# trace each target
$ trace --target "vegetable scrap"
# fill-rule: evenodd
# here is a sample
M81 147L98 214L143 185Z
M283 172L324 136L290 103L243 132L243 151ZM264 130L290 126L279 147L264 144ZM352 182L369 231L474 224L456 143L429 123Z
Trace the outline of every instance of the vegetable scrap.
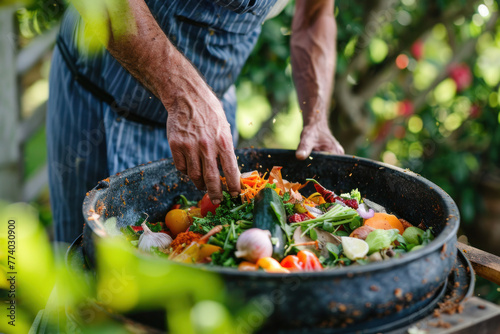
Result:
M341 267L356 265L366 265L372 262L384 261L403 256L407 253L419 250L434 239L432 230L419 222L418 227L391 213L379 204L362 197L357 188L347 193L338 193L321 185L315 178L306 179L304 183L291 182L282 178L281 167L275 166L269 173L261 174L256 170L241 175L241 195L233 199L227 192L223 192L223 198L220 204L214 206L207 194L199 201L192 201L183 196L173 204L162 222L150 223L143 219L121 230L124 236L136 247L145 252L164 257L177 262L237 268L241 271L260 271L283 274L298 272L330 270ZM303 190L310 183L310 194L305 196L307 189Z

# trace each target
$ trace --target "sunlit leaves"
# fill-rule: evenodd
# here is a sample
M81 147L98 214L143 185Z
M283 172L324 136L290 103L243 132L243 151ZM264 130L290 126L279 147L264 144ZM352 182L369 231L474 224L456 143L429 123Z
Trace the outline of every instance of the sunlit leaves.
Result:
M387 44L384 40L376 38L374 39L373 39L369 46L369 53L371 58L374 63L379 63L383 61L386 57L388 53L389 49Z
M72 0L73 4L83 18L84 23L84 27L77 41L77 46L89 53L101 51L103 45L107 46L111 38L118 40L123 37L128 35L132 35L136 33L137 29L134 16L129 6L128 0Z

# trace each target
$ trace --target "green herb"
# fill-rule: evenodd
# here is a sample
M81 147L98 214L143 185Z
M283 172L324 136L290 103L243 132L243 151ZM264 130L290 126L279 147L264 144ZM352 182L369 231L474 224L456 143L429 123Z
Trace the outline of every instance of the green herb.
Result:
M307 226L306 230L301 234L304 235L310 230L321 225L325 222L330 222L334 226L350 223L354 217L355 217L359 214L356 211L349 207L336 204L334 207L322 215L316 218L308 220L302 222L292 223L291 226Z
M357 263L361 265L365 265L369 263L370 262L369 260L361 259L357 259L356 262Z
M349 224L349 227L352 231L361 226L362 226L362 218L360 216L356 216Z
M146 224L151 231L154 232L159 232L163 230L162 222L152 223L146 222Z
M209 212L205 218L194 217L193 223L190 228L190 231L205 234L209 232L214 227L218 225L229 225L238 221L245 221L247 222L253 219L253 202L249 203L243 203L242 205L240 198L234 199L226 192L223 192L223 199L220 206L216 210L215 215Z
M316 230L315 229L311 229L309 232L309 234L310 238L314 241L316 241L318 237L317 234Z
M345 257L341 257L343 250L342 244L336 245L332 243L327 243L326 246L329 255L328 258L323 258L325 257L320 258L321 263L326 267L334 267L340 264L340 260L341 261L345 259L350 260Z
M351 199L355 199L359 202L357 203L361 203L361 194L357 188L353 190L352 190L350 194Z
M433 240L434 240L434 236L432 233L432 227L429 227L422 235L422 241L421 245L424 246L428 244Z
M332 232L334 231L334 227L332 223L327 221L328 222L324 222L322 226L322 229L326 231L327 232L333 233Z
M399 244L400 245L396 246L396 249L402 249L406 251L410 250L408 249L409 245L407 241L402 235L398 234L396 238L396 242L397 240Z
M328 203L324 203L317 206L317 208L323 211L324 212L326 212L330 206L336 205L336 203L330 203L326 202Z
M235 257L234 253L236 249L237 238L246 230L252 227L252 222L244 220L239 220L237 221L232 221L227 225L218 233L211 237L208 242L210 244L216 245L223 248L222 252L217 252L212 254L212 264L228 267L236 267L241 260Z
M177 199L177 204L180 204L182 209L188 208L193 206L197 206L197 201L189 201L184 195L180 195L178 201Z
M335 259L339 259L338 258L341 252L341 245L340 243L340 247L332 243L327 243L326 246L327 250L328 250L330 255L334 257Z
M295 205L291 203L284 203L285 213L286 211L287 216L293 215L295 212Z
M342 230L339 230L334 233L331 234L333 234L340 237L344 236L348 236L351 234L347 232Z

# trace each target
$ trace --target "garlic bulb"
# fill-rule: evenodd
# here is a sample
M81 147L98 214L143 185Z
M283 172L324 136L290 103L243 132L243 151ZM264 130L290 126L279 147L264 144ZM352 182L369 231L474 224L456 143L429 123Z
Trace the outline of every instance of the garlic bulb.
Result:
M271 257L273 252L273 246L271 240L271 235L270 231L256 228L251 228L240 235L237 241L236 248L235 256L239 258L243 258L251 262L257 262L260 258L267 257Z
M166 250L170 245L173 240L169 235L164 233L158 232L152 232L148 227L144 221L141 225L144 231L140 237L138 243L138 248L146 252L150 252L153 247L157 247L161 251Z

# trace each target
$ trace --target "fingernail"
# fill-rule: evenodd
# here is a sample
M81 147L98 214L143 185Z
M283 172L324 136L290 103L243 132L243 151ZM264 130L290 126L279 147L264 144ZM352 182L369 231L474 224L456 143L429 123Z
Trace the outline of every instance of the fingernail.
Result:
M240 194L237 192L231 192L230 195L234 198L238 196Z
M221 203L222 202L218 199L213 199L215 200L212 200L213 205L217 205Z
M301 151L297 151L297 157L304 159L307 157L306 151L304 150L299 150Z

